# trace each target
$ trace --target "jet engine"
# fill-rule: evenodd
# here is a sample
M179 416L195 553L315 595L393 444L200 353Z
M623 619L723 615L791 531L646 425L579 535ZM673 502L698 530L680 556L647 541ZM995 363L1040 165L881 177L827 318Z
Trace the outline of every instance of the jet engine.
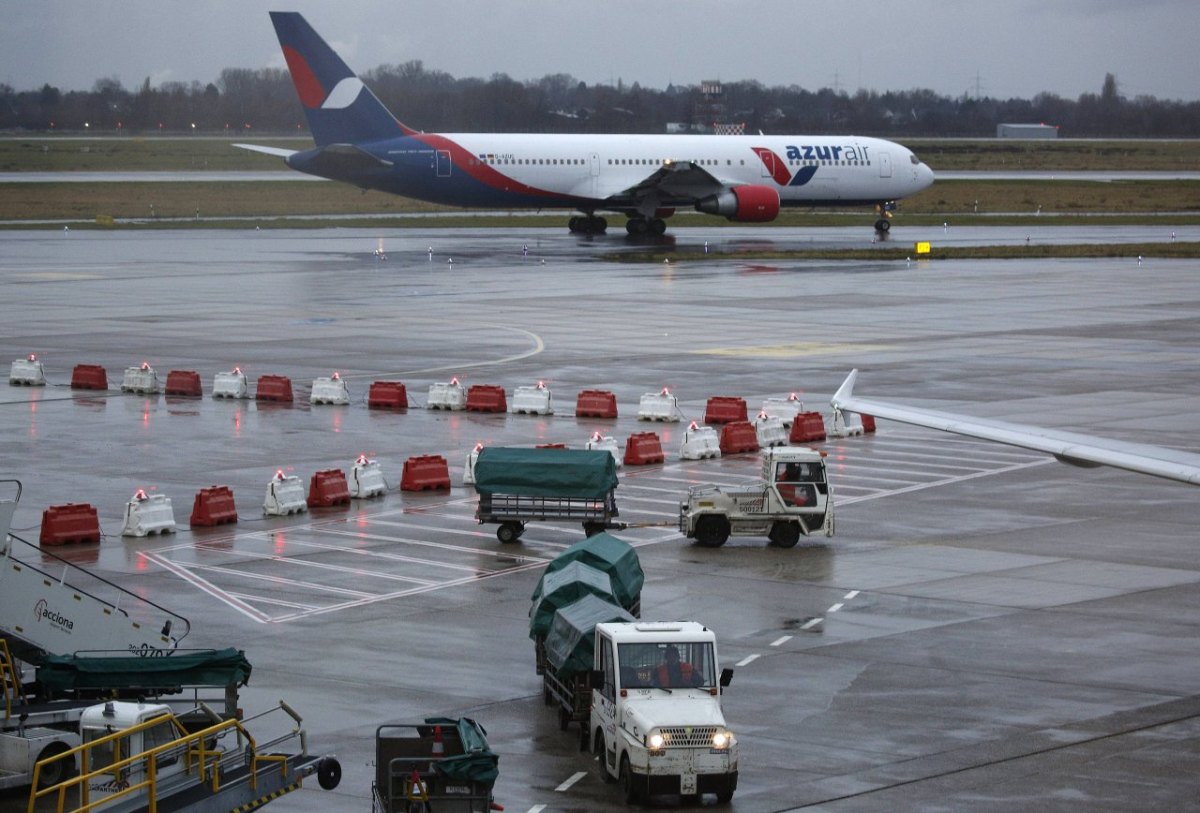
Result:
M780 212L780 199L777 191L771 187L756 185L745 185L726 189L717 194L699 200L695 205L696 210L703 213L724 216L733 221L740 222L766 222L774 220Z

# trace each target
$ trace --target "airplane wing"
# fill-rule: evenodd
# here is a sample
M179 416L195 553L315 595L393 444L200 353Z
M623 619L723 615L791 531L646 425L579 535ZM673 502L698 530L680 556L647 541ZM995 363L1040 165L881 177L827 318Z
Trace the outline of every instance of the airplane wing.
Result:
M830 401L833 408L911 424L1049 453L1061 462L1088 468L1105 465L1200 486L1200 455L1151 445L1130 443L1093 436L907 406L854 396L853 391L858 372L856 368L849 375Z
M689 205L702 198L716 194L728 187L697 164L691 161L666 163L637 184L610 195L604 202L617 208L628 207L651 212L660 206Z

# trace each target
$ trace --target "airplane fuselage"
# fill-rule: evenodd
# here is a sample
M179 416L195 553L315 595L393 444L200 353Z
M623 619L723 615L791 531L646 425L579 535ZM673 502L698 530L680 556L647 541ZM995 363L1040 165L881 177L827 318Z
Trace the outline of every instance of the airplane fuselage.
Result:
M330 165L318 150L296 153L287 162L296 170L435 203L470 207L624 209L620 195L665 166L693 163L728 187L747 185L766 186L777 190L780 206L868 205L895 200L915 193L932 183L932 172L905 147L882 139L848 136L569 135L555 134L413 134L353 146L376 159ZM655 200L659 207L690 206L695 199L685 189L674 195L668 186Z

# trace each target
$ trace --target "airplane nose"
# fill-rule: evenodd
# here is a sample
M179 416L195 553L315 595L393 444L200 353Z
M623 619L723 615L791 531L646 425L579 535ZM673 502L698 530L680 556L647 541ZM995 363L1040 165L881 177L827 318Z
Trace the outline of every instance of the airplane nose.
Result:
M933 184L935 180L935 175L929 166L922 162L918 168L918 182L921 189L927 188Z

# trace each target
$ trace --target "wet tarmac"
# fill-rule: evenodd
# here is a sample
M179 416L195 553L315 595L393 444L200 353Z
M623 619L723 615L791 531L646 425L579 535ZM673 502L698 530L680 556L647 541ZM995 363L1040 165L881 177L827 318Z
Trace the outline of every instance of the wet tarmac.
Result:
M473 493L461 476L474 444L584 443L595 431L624 441L638 430L660 433L666 464L623 468L617 498L625 521L665 524L616 534L637 546L646 573L643 618L699 620L717 631L721 660L736 671L724 711L741 744L740 785L728 810L1188 810L1200 796L1200 577L1195 489L1117 470L1069 468L1034 453L882 422L873 436L825 441L838 508L837 533L784 551L745 537L713 550L694 547L669 526L688 485L754 478L755 455L682 462L677 454L683 429L713 395L741 395L751 407L793 391L820 412L851 367L861 368L858 394L1200 452L1200 262L1152 260L758 262L737 259L739 248L870 243L864 229L679 229L673 241L727 255L708 263L620 264L599 255L634 248L624 237L572 238L564 230L4 232L0 267L1 350L10 360L38 353L50 385L0 389L4 471L26 487L13 527L35 541L43 508L71 501L96 505L106 537L99 546L65 546L56 552L191 619L184 647L242 647L255 668L242 702L249 712L282 698L304 715L311 750L337 753L345 775L333 794L308 787L273 804L277 811L369 810L375 726L438 715L471 716L483 723L501 760L495 798L510 811L598 811L624 808L543 700L526 626L530 594L544 562L583 537L579 526L532 524L519 544L503 545L473 518ZM383 497L287 518L262 518L265 486L278 468L307 480L317 470L348 468L364 453L380 461L391 490ZM429 384L455 377L465 384L547 385L555 396L553 417L423 410ZM212 377L237 365L249 376L289 375L296 390L293 406L211 399ZM172 498L179 532L139 539L119 537L122 509L138 487ZM197 370L206 396L196 399L118 393L122 370L147 361L159 372ZM233 488L240 522L205 530L186 527L195 492L218 482ZM1036 242L1170 240L1169 226L1032 230ZM400 492L403 460L428 453L446 457L454 486L448 491ZM894 242L1023 240L1030 230L895 228ZM667 386L679 397L684 423L637 422L638 397ZM403 380L413 405L406 411L367 410L364 400L371 381ZM337 370L350 384L350 406L309 406L310 383ZM615 392L619 419L575 418L575 395L584 388ZM71 391L71 369L82 362L107 368L109 392ZM0 796L0 810L23 810L24 796Z

